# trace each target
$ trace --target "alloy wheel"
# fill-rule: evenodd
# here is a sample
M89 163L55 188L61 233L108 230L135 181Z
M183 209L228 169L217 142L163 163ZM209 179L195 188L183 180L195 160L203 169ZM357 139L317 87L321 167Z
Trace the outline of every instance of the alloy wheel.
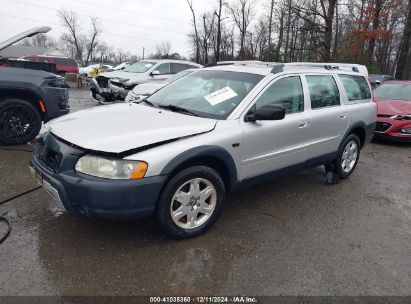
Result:
M358 146L356 142L354 141L349 141L345 147L342 156L341 160L341 164L342 168L345 173L349 173L354 167L357 161L358 155Z
M174 222L178 227L186 229L194 229L204 224L210 218L213 213L217 203L217 191L213 184L208 180L204 178L194 178L189 180L177 189L172 199L170 207L171 216Z

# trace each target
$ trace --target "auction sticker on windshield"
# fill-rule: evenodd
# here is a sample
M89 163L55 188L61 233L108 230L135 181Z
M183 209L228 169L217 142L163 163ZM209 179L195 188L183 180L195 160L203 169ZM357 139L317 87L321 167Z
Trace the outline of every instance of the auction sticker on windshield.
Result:
M238 94L233 90L229 87L228 86L213 92L208 95L204 96L205 99L213 106L214 106L225 101L234 97L238 96Z

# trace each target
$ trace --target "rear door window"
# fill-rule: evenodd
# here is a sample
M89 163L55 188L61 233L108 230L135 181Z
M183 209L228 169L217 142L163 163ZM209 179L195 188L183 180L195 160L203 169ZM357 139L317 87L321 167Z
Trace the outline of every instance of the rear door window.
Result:
M307 75L306 78L309 90L311 103L311 109L317 109L327 107L340 105L340 94L337 86L333 76L329 75Z
M349 101L355 101L371 99L371 93L368 84L367 80L363 76L349 75L339 75L340 78L343 84L347 97Z
M192 66L187 64L171 63L172 73L173 74L174 74L178 73L187 69L190 69L197 68L196 66Z

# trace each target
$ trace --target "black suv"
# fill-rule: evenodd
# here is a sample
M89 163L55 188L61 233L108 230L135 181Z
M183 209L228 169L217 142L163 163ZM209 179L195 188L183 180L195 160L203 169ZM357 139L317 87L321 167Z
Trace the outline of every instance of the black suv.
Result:
M69 112L68 97L68 92L64 78L49 72L55 70L55 65L51 64L37 63L31 63L26 65L24 61L10 61L4 58L0 64L0 143L7 145L14 145L26 143L34 139L40 131L43 122L46 122ZM18 41L36 34L48 32L51 28L49 27L37 27L13 37L6 41L0 44L0 50L1 50Z

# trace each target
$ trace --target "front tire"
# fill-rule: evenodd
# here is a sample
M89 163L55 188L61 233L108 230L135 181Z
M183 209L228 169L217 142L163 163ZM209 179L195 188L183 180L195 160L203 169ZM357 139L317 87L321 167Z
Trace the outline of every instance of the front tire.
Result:
M34 139L38 134L41 128L42 120L38 111L32 104L25 100L14 98L9 98L11 99L0 100L0 143L7 145L17 145L24 144Z
M359 138L354 134L350 134L344 141L342 145L337 158L334 163L335 172L340 176L340 178L344 179L351 175L357 165L359 158L360 154L360 150L361 144Z
M193 237L203 233L209 229L217 219L221 211L221 207L225 196L225 190L224 183L219 175L214 169L204 166L194 166L186 169L175 175L167 184L163 190L158 203L156 214L157 220L164 232L168 235L177 239L181 239Z

